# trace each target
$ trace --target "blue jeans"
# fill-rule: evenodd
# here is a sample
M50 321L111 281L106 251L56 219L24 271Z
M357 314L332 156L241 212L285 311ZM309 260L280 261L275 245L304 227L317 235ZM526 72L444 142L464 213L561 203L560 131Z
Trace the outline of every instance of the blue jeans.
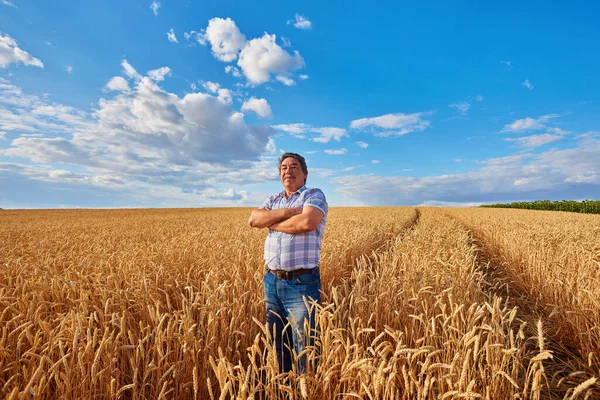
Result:
M280 371L285 372L292 370L292 349L297 356L308 346L314 346L317 330L315 317L317 309L311 304L315 301L320 304L320 288L321 284L319 271L316 267L312 272L306 273L290 280L280 279L268 271L266 272L263 280L266 304L266 318L270 333L275 344ZM299 374L307 373L307 363L306 354L298 358L297 370Z

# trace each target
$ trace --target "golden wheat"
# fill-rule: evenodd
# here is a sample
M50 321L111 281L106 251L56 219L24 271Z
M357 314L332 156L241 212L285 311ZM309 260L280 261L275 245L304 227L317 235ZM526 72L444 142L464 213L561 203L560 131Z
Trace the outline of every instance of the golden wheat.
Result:
M73 210L3 211L0 217L0 396L8 398L272 398L370 398L375 399L592 397L597 395L597 337L599 331L598 272L591 263L599 261L599 219L553 213L535 215L507 210L467 210L395 208L331 208L322 251L323 302L318 311L320 341L306 351L309 362L319 366L308 375L280 374L265 322L262 288L264 231L246 228L249 209L111 210ZM577 354L563 352L552 342L579 328L576 338ZM512 291L504 292L498 287L511 284Z

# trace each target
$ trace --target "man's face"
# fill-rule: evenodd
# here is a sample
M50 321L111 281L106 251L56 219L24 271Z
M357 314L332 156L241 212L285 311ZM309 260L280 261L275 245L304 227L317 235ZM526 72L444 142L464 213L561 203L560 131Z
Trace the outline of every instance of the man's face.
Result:
M293 157L289 157L284 159L280 167L280 178L282 183L286 189L291 192L294 192L304 185L307 175L302 170L301 163Z

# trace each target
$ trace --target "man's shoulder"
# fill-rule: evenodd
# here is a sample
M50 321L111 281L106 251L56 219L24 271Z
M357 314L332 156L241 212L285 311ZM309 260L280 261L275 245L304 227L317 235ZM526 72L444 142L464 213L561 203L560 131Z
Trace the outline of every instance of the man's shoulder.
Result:
M306 188L306 190L302 193L306 196L317 196L325 198L325 194L324 193L321 189L317 188Z

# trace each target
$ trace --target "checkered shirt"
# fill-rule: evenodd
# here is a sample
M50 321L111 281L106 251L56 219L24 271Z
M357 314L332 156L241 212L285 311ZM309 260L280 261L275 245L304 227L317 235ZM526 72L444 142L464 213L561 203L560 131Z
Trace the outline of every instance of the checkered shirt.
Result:
M319 189L303 187L291 194L287 199L284 192L269 197L260 208L273 210L284 208L292 208L308 206L314 207L322 211L324 215L316 230L299 234L290 234L269 230L264 249L264 259L269 269L289 271L299 269L313 268L318 265L320 258L320 251L328 210L328 206L324 193Z

